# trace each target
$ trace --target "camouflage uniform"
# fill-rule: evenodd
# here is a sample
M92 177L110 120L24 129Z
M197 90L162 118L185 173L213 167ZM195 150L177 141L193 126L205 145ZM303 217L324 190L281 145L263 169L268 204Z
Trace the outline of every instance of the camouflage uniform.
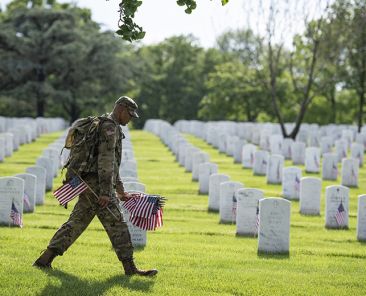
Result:
M98 151L97 160L89 165L87 172L82 173L81 176L98 197L103 195L111 197L107 208L101 208L98 203L97 198L89 189L81 194L67 222L63 224L50 241L48 248L58 255L62 255L80 235L87 227L96 214L105 229L112 243L112 245L120 261L124 259L132 257L133 249L130 236L127 225L123 218L119 209L118 200L115 196L115 191L123 193L123 185L119 176L119 168L121 160L122 142L123 134L118 123L108 116L108 119L102 121L99 137Z

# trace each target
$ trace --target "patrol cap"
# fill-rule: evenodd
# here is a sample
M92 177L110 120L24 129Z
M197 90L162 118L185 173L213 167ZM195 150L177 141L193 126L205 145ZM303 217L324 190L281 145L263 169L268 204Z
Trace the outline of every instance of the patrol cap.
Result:
M137 113L138 106L135 102L135 101L130 98L126 96L122 96L114 103L120 105L121 105L126 107L130 115L135 118L139 118L138 114Z

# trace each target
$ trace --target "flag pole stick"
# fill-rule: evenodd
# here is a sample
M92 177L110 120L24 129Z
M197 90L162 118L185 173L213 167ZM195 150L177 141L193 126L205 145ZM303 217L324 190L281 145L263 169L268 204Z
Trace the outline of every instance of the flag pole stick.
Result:
M89 186L87 182L80 177L74 169L71 169L75 175L83 181L91 192L92 192L97 199L98 201L99 197L91 187ZM113 213L107 205L106 208L112 215L117 221L119 220ZM91 205L92 205L90 200L88 196L87 198L88 200Z

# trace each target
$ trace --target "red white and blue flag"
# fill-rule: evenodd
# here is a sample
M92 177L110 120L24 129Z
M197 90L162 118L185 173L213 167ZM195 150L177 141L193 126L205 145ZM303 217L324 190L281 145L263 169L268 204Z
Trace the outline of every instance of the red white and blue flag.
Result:
M346 220L346 212L343 205L342 200L337 210L337 212L335 216L337 222L339 226L345 226Z
M63 185L59 188L53 192L53 194L60 203L61 205L65 205L66 204L78 195L85 191L88 187L85 182L82 181L78 176L74 176L71 180Z
M13 224L18 226L21 227L23 226L22 216L17 209L14 204L13 202L12 205L12 209L11 207L10 217L12 220Z
M123 203L124 208L129 212L130 216L130 222L134 225L144 230L154 230L163 225L162 215L163 217L163 207L165 200L165 198L158 195L149 195L142 193L133 193L129 199Z
M255 235L257 235L259 231L260 216L259 215L259 203L256 208L256 214L255 229Z

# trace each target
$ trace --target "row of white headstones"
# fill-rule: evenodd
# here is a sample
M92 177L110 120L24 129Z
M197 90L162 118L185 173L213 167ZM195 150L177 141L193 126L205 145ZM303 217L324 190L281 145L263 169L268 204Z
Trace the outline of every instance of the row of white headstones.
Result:
M3 162L6 157L10 157L13 153L13 152L18 150L19 146L25 144L30 143L38 138L41 134L61 130L66 127L66 123L63 119L57 118L38 118L34 119L30 118L9 118L0 116L0 162Z
M131 193L137 192L146 193L146 187L143 183L139 182L137 170L137 163L134 156L133 148L129 131L127 127L122 127L125 137L122 141L122 150L121 163L119 171L124 188L125 191ZM147 242L147 231L140 228L134 225L130 221L130 216L127 210L123 206L123 202L120 202L120 208L125 221L126 221L130 234L133 246L137 246L142 247L146 246Z
M52 190L54 177L56 177L60 168L67 158L67 151L61 156L61 152L64 145L64 141L65 135L62 136L44 149L42 155L36 159L35 165L27 168L24 173L20 173L13 176L0 177L0 224L12 226L23 226L23 213L32 213L36 210L36 206L44 205L46 191ZM3 131L6 127L11 127L4 133L0 134L0 141L0 153L5 151L5 157L11 156L18 148L21 145L30 143L43 133L52 132L65 129L65 123L63 119L55 118L36 118L38 119L22 118L18 119L0 117L0 127Z
M291 203L287 199L300 199L300 213L307 215L320 215L321 179L308 177L301 178L301 169L295 167L283 168L283 195L286 199L276 198L265 198L262 190L251 188L247 188L240 182L230 181L229 175L217 174L218 168L216 164L210 163L208 154L200 150L189 143L180 135L178 130L174 128L167 123L159 120L150 120L145 125L145 129L158 135L176 156L177 161L188 171L192 173L192 180L199 181L199 193L209 194L209 210L219 211L221 223L236 223L238 235L256 236L259 232L258 252L281 253L287 253L289 249L290 209ZM326 216L325 227L330 228L348 228L349 204L349 188L341 185L327 186L326 193ZM358 240L366 240L366 196L359 196L357 236Z

